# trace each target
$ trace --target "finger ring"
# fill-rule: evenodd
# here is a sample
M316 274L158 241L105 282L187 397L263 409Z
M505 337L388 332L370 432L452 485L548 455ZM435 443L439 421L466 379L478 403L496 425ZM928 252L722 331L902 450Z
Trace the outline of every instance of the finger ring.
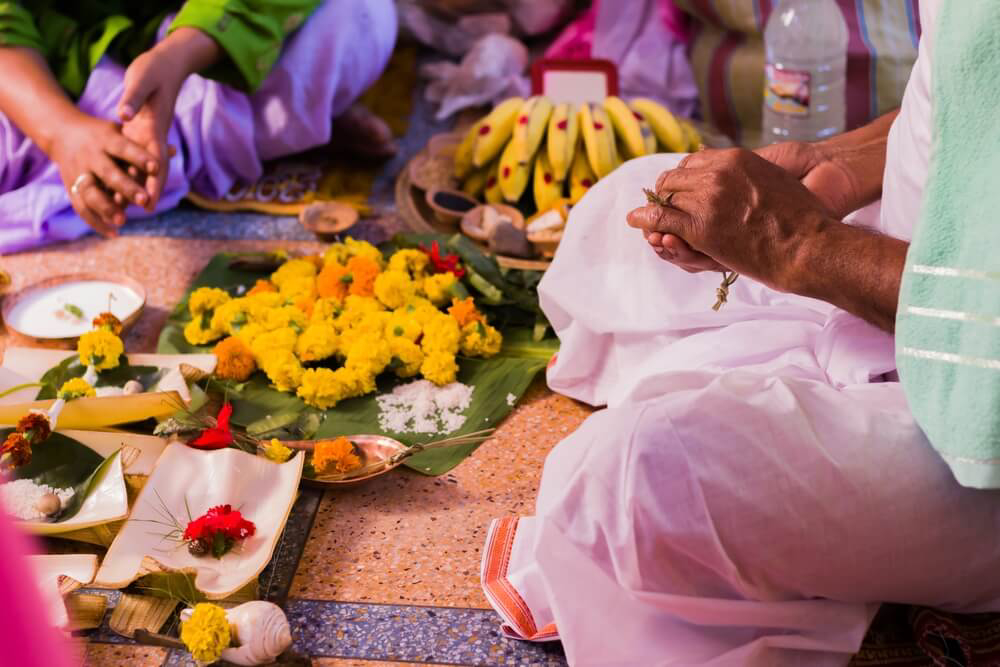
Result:
M93 175L88 172L84 172L79 175L74 182L70 188L70 192L75 196L79 196L80 187L84 185Z

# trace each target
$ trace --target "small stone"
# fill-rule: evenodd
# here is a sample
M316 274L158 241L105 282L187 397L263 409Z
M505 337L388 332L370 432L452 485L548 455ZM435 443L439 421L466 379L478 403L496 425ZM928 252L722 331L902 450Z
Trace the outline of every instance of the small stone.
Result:
M188 550L190 554L196 557L201 557L207 555L209 552L209 546L207 542L199 539L188 542Z
M61 502L58 496L53 493L47 493L40 497L36 504L37 511L47 517L53 516L61 510Z
M122 395L133 395L143 393L144 389L143 385L139 382L135 380L130 380L123 386L122 391Z
M510 222L501 220L495 226L489 238L489 247L492 252L503 255L528 258L534 256L533 245L528 241L525 231L517 227Z

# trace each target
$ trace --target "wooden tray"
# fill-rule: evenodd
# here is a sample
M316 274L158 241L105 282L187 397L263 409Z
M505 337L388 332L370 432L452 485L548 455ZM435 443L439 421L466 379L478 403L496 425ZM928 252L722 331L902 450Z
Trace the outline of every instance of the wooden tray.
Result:
M457 225L447 225L438 221L425 200L425 190L414 183L411 174L411 170L416 171L431 158L427 147L410 160L397 177L395 188L395 196L397 211L406 225L411 231L419 233L442 233L451 234L461 231ZM545 271L551 264L551 260L533 260L497 255L496 260L502 267L516 269ZM455 135L461 139L461 132L434 136L427 146L453 144ZM447 177L439 177L440 183L433 179L421 182L426 187L455 187L453 180ZM487 246L470 238L474 242L488 252Z

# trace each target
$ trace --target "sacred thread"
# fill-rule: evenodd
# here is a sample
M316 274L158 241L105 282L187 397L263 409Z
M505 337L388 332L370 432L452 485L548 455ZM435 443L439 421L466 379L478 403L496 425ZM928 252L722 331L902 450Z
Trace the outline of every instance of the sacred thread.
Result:
M712 307L713 311L718 311L727 301L730 287L739 277L739 273L728 271L722 271L723 280L716 292L717 299L715 303ZM648 202L666 208L673 208L671 201L672 194L666 198L661 197L655 192L645 187L643 191L645 194Z

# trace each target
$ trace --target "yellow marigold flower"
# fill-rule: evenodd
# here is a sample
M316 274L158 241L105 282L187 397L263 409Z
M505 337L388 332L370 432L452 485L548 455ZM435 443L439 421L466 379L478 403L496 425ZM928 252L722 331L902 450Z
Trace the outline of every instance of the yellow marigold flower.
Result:
M252 322L242 327L238 332L232 334L247 345L252 347L253 341L260 335L266 332L262 325Z
M252 300L244 297L229 300L215 309L211 321L211 329L224 332L228 334L235 334L250 321Z
M338 334L332 324L323 323L309 325L299 337L296 346L296 353L300 360L304 362L319 361L333 356L338 351Z
M353 376L343 373L344 369L333 370L326 368L306 369L302 376L301 382L296 394L308 405L324 410L334 407L338 402L356 394L356 388Z
M280 391L293 391L300 386L304 370L299 361L291 351L283 350L273 350L261 358L260 366L276 389Z
M472 322L481 322L485 323L485 318L476 308L473 297L468 297L464 299L452 298L452 305L448 310L449 314L456 320L460 328L464 328L468 324Z
M392 359L390 366L398 377L403 378L413 377L419 373L424 359L424 353L416 343L404 337L393 337L388 340Z
M430 353L425 356L420 368L420 372L422 376L431 382L439 386L443 386L456 381L458 366L453 355L443 352L436 351Z
M284 300L278 292L260 292L250 296L244 297L246 300L251 321L259 322L263 320L266 314L269 310L283 306L285 304Z
M246 296L252 296L260 293L271 292L276 292L277 290L274 284L267 280L263 279L258 279L253 287L247 292Z
M265 447L263 452L265 457L277 463L282 463L288 460L292 456L293 451L282 443L279 439L273 438Z
M271 275L270 280L280 291L288 281L295 279L304 278L313 279L317 273L317 269L315 264L309 261L302 259L295 259L287 261L283 264Z
M421 297L415 297L401 309L419 323L422 327L442 313L428 300Z
M414 279L423 277L426 272L429 263L429 259L426 253L418 249L404 249L398 251L391 256L389 260L388 267L389 271L405 271Z
M393 309L399 308L409 301L415 294L416 288L407 272L390 270L380 274L376 278L374 284L374 293L377 299L388 308Z
M344 242L345 249L349 258L361 257L377 264L380 269L384 266L384 258L380 250L375 246L369 242L348 237Z
M309 300L313 300L317 297L316 284L316 279L313 277L294 277L286 280L281 286L279 293L287 302L296 302L303 299Z
M319 274L316 281L317 291L320 297L339 301L343 301L347 295L351 283L353 279L349 274L348 269L338 262L330 262L325 265L323 269Z
M96 395L94 388L88 382L82 378L73 378L63 383L58 392L58 398L68 401L80 398L88 397L92 397Z
M313 253L302 257L303 260L311 262L317 269L318 271L322 269L324 264L323 256L317 253Z
M348 290L350 295L369 297L374 296L374 284L376 279L380 272L379 264L373 260L362 256L356 256L349 259L346 268L351 278L351 280Z
M104 328L110 331L116 335L121 335L123 328L123 324L119 318L110 312L102 312L92 320L92 326L96 329Z
M319 298L314 304L310 318L311 324L324 323L328 323L332 325L341 311L341 302L333 299L325 298Z
M354 453L354 446L346 437L342 436L332 440L324 440L317 442L313 454L312 464L317 473L321 474L331 472L346 473L361 467L360 457Z
M262 361L268 354L275 351L294 352L299 335L295 330L289 327L285 327L262 333L254 338L251 344L251 351L261 367L265 364Z
M389 338L398 337L402 337L414 342L418 340L422 333L422 324L411 314L406 312L405 308L401 309L397 309L387 320L385 326L385 336Z
M429 301L437 306L441 306L449 302L452 297L451 289L457 282L455 275L449 272L430 275L424 278L422 285L423 292Z
M85 366L93 366L99 371L116 368L120 362L120 358L124 353L124 345L120 338L113 333L105 329L100 329L80 335L77 347L81 363Z
M231 630L229 621L223 609L215 604L207 603L200 603L195 606L189 620L181 622L180 638L190 652L193 658L200 663L209 664L219 660L223 650L229 647L231 640Z
M333 263L337 264L344 265L349 258L348 250L343 243L333 243L328 247L323 256L323 261L325 265Z
M203 313L210 312L230 300L229 294L223 289L203 287L197 289L191 294L188 304L189 310L192 316L196 318Z
M203 320L199 317L189 322L184 329L184 335L186 340L193 345L207 345L217 340L227 333L223 330L214 328L210 326L207 328L203 328Z
M264 314L263 318L259 322L266 330L271 331L284 328L291 328L297 331L301 331L307 326L308 320L308 316L301 310L293 306L280 306L282 307L268 309Z
M257 366L250 347L241 339L234 337L228 337L217 343L213 351L217 359L215 374L218 378L233 380L239 382L246 381L256 370Z
M438 313L435 317L431 318L424 326L421 344L425 354L440 352L454 356L458 352L461 339L461 331L455 319L442 313Z
M381 338L364 338L355 341L347 351L345 364L346 368L369 374L374 377L383 371L391 361L391 352L389 343Z
M497 355L500 351L503 340L501 333L493 327L478 321L474 321L465 325L462 330L462 338L460 348L462 354L467 356L489 358Z

